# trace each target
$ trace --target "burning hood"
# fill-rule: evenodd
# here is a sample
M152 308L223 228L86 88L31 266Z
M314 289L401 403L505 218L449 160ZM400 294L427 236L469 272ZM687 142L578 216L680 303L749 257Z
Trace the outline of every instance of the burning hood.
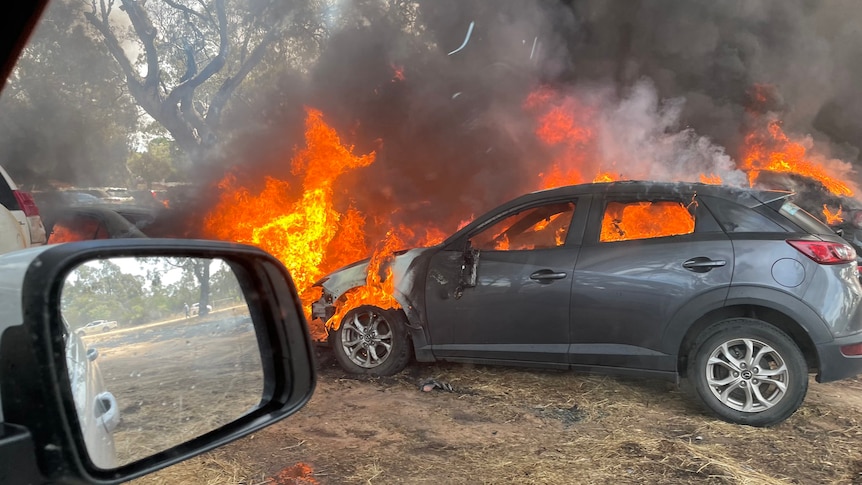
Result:
M368 269L372 258L367 258L336 270L326 275L315 283L315 286L320 286L336 300L351 289L365 286L369 281ZM389 264L379 268L379 271L391 275L393 279L394 297L401 305L405 306L404 295L409 295L413 285L415 272L411 271L412 263L431 248L415 248L397 252Z

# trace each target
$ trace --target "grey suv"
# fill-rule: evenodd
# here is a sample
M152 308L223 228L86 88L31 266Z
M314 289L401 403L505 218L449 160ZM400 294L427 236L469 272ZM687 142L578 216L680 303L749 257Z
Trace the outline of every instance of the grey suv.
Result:
M400 252L379 273L391 272L396 308L345 304L353 290L366 284L368 261L359 262L321 278L322 296L313 306L313 315L326 321L337 361L349 372L382 375L400 372L414 355L418 361L446 361L550 367L671 379L688 378L701 401L720 418L737 423L766 427L783 421L799 408L807 391L809 372L820 382L844 379L862 371L862 294L853 247L818 220L787 200L791 193L699 184L640 182L618 182L565 187L524 195L476 219L437 246Z

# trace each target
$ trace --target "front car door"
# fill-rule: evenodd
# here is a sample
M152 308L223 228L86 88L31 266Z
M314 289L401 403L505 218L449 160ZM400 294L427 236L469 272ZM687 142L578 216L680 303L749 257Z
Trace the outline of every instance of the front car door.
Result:
M426 283L426 307L429 333L434 356L445 360L544 363L566 367L569 341L569 318L572 275L578 255L582 228L589 207L569 198L517 208L490 217L488 223L479 225L477 230L452 247L443 249L430 259Z
M625 194L597 194L575 270L571 305L573 317L571 359L573 366L588 369L592 367L613 367L622 373L628 369L651 370L660 375L676 376L676 351L663 344L665 326L690 302L701 302L703 306L720 305L726 298L734 265L732 243L695 193L658 193L650 190L648 198L638 192Z

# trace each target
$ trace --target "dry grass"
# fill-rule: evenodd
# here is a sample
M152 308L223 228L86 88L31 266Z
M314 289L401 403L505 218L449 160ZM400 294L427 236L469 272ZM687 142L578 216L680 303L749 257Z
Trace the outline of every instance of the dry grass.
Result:
M309 405L293 417L197 459L164 470L135 483L203 483L254 484L275 476L298 463L308 464L314 472L302 481L283 482L293 484L342 484L435 483L472 484L647 483L680 484L696 482L713 484L862 483L862 431L857 417L862 409L862 381L852 380L829 384L813 383L804 407L783 424L767 429L731 425L707 416L691 397L670 383L556 372L457 365L415 365L394 378L356 378L344 376L323 353L318 389ZM452 384L456 392L420 392L416 384L429 376Z

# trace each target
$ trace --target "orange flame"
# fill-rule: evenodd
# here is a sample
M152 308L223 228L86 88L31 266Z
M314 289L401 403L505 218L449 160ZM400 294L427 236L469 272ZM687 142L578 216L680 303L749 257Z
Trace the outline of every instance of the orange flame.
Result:
M829 225L834 225L839 224L843 222L842 209L840 206L835 213L830 210L825 203L823 206L823 212L826 224Z
M267 485L318 485L319 483L314 476L314 472L312 467L305 463L298 463L292 466L287 467L278 472L275 476L271 477L264 483Z
M307 108L306 129L306 146L296 154L292 164L293 173L302 175L302 194L298 199L291 197L288 182L265 176L265 187L258 193L253 193L247 188L238 185L234 174L227 175L218 186L222 189L220 201L204 220L205 229L211 237L259 246L283 262L291 273L307 311L318 296L316 291L312 291L312 283L328 271L366 256L363 231L364 219L358 212L349 210L343 215L333 208L333 184L340 175L349 170L370 165L375 159L375 152L364 155L354 155L351 147L344 146L335 131L325 123L321 111Z
M631 204L609 202L602 222L601 241L618 241L688 234L694 231L694 220L687 208L680 203L674 202L643 202Z
M393 64L391 64L393 71L393 75L392 82L405 81L406 77L404 73L404 67Z
M394 277L390 265L394 258L394 252L402 248L403 242L391 230L374 252L369 262L366 277L366 285L352 289L336 302L336 311L326 324L334 330L338 328L344 316L352 309L362 305L373 305L383 309L401 308L394 296Z
M720 176L710 173L712 174L700 174L699 178L700 182L705 184L720 185L722 184L722 179Z
M611 182L620 180L623 178L618 174L608 172L599 173L593 180L593 183Z
M833 194L843 196L852 196L853 192L847 184L828 173L824 167L813 162L806 156L806 147L800 143L790 140L781 128L779 120L770 120L767 124L766 130L754 130L745 137L741 167L748 172L750 185L754 185L761 171L766 171L797 174L818 181Z

